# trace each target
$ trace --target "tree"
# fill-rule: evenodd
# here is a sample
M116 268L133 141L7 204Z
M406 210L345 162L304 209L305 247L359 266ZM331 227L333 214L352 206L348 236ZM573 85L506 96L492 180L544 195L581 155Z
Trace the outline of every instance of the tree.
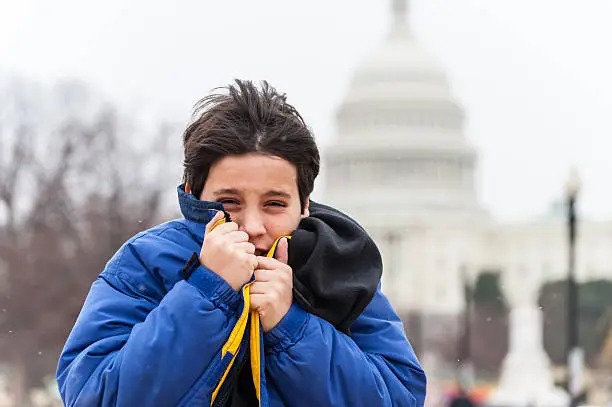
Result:
M76 82L63 83L50 90L15 81L0 89L0 258L6 269L0 281L0 363L8 364L14 382L11 386L19 397L28 388L40 385L43 376L54 373L60 350L74 322L91 284L102 270L106 262L126 239L159 220L162 191L171 185L170 174L163 165L169 153L168 142L172 127L159 123L151 134L144 133L131 119L121 115L112 105L103 102L84 85Z
M486 271L486 270L479 274L473 289L472 298L476 305L485 305L501 309L507 308L505 298L501 288L500 279L500 273L495 271Z
M483 270L478 276L473 286L465 287L465 295L471 305L469 309L469 326L466 326L465 309L456 317L457 330L448 329L446 333L438 337L432 345L445 362L451 365L455 365L459 362L463 363L463 358L469 357L477 373L484 376L496 376L508 350L509 339L508 320L508 311L505 298L501 288L500 279L500 273L494 270ZM470 329L468 349L463 348L466 344L466 329ZM467 350L468 355L464 355Z
M579 329L579 342L585 353L585 362L590 365L595 364L596 360L602 349L612 321L612 281L606 280L596 280L578 284L578 291L579 302L578 307ZM554 364L565 365L567 354L566 344L567 336L567 300L568 284L567 280L560 280L544 284L540 292L539 302L544 314L544 346Z
M472 294L472 299L474 304L471 325L472 332L471 339L472 359L476 369L486 374L496 374L500 367L508 351L509 340L508 317L508 310L500 282L500 272L485 270L478 275Z

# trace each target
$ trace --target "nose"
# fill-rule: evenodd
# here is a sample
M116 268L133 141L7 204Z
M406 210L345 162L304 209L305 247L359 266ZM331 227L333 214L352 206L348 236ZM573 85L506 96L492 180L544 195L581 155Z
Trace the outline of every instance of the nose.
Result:
M266 234L266 230L263 215L257 210L253 209L251 210L245 210L242 215L243 215L238 223L239 225L239 229L245 232L249 235L251 241L255 238Z

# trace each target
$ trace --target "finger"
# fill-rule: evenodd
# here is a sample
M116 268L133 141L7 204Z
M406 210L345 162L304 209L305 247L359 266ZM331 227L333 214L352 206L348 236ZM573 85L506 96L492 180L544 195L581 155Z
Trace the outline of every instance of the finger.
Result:
M249 236L246 232L237 230L232 230L226 234L227 241L233 243L241 243L248 242L249 238Z
M256 256L252 254L246 253L239 253L240 258L241 257L243 264L243 266L247 268L250 272L249 280L251 278L252 278L253 273L256 268L257 268L258 264L258 262Z
M254 271L255 279L256 281L267 282L275 280L275 273L271 270L259 269L255 269Z
M271 290L270 289L264 293L257 293L251 294L250 301L250 307L252 310L254 309L260 312L263 310L269 309L279 302L280 297L277 291Z
M240 243L235 243L235 245L236 249L242 252L254 255L255 251L255 247L252 243L248 242L238 242ZM257 267L258 261L256 258L254 259L255 267Z
M268 305L269 301L266 294L258 293L251 293L250 300L250 309L253 310L257 311L261 316L261 311Z
M216 223L220 221L224 216L224 215L223 211L217 211L217 212L213 218L207 223L205 231L207 233L211 232L215 227Z
M259 265L258 268L262 269L271 270L283 269L284 270L290 270L290 268L287 264L283 263L278 260L274 258L259 256L257 257Z
M216 234L227 234L231 232L239 230L238 229L238 225L234 222L228 222L220 224L219 224L210 231Z
M257 280L251 284L250 289L250 293L251 295L256 294L254 295L260 294L260 295L269 293L273 288L273 284L272 284L268 281L257 281Z
M281 238L277 244L277 246L274 254L274 258L283 263L286 264L288 263L288 239L286 238Z
M253 273L256 281L274 284L274 285L278 286L280 290L290 289L293 287L292 274L284 270L275 269L275 270L255 269Z
M250 263L251 265L251 269L254 271L258 266L258 261L256 256L252 254L248 254Z

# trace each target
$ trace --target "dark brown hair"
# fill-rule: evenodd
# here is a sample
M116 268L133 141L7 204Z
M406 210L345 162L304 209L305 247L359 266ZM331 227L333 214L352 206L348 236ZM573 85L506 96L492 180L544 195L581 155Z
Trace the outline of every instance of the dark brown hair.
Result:
M301 205L303 211L306 200L314 188L314 181L319 172L320 162L319 152L312 133L297 110L287 102L285 94L280 94L264 80L259 88L250 81L244 80L236 80L233 84L221 89L228 92L214 93L200 100L194 110L194 120L186 129L184 135L184 172L183 181L190 185L192 194L199 198L209 173L211 165L225 156L241 155L255 152L283 158L295 166Z

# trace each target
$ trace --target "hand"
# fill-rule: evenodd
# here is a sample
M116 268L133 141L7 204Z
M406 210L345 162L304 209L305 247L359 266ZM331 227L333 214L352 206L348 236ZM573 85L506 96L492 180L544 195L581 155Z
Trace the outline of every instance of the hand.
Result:
M234 222L223 223L212 229L216 222L222 219L224 215L220 210L211 221L207 224L202 247L200 254L200 263L214 272L224 279L234 290L239 291L243 285L251 279L254 270L258 263L255 253L255 246L248 242L249 237L247 233L238 230L238 225Z
M291 267L286 264L288 261L288 243L286 238L282 238L278 243L275 254L275 258L262 257L258 257L258 265L255 271L255 281L250 288L250 292L251 310L255 310L259 313L264 333L268 332L276 326L287 313L292 303L292 291L293 283Z

